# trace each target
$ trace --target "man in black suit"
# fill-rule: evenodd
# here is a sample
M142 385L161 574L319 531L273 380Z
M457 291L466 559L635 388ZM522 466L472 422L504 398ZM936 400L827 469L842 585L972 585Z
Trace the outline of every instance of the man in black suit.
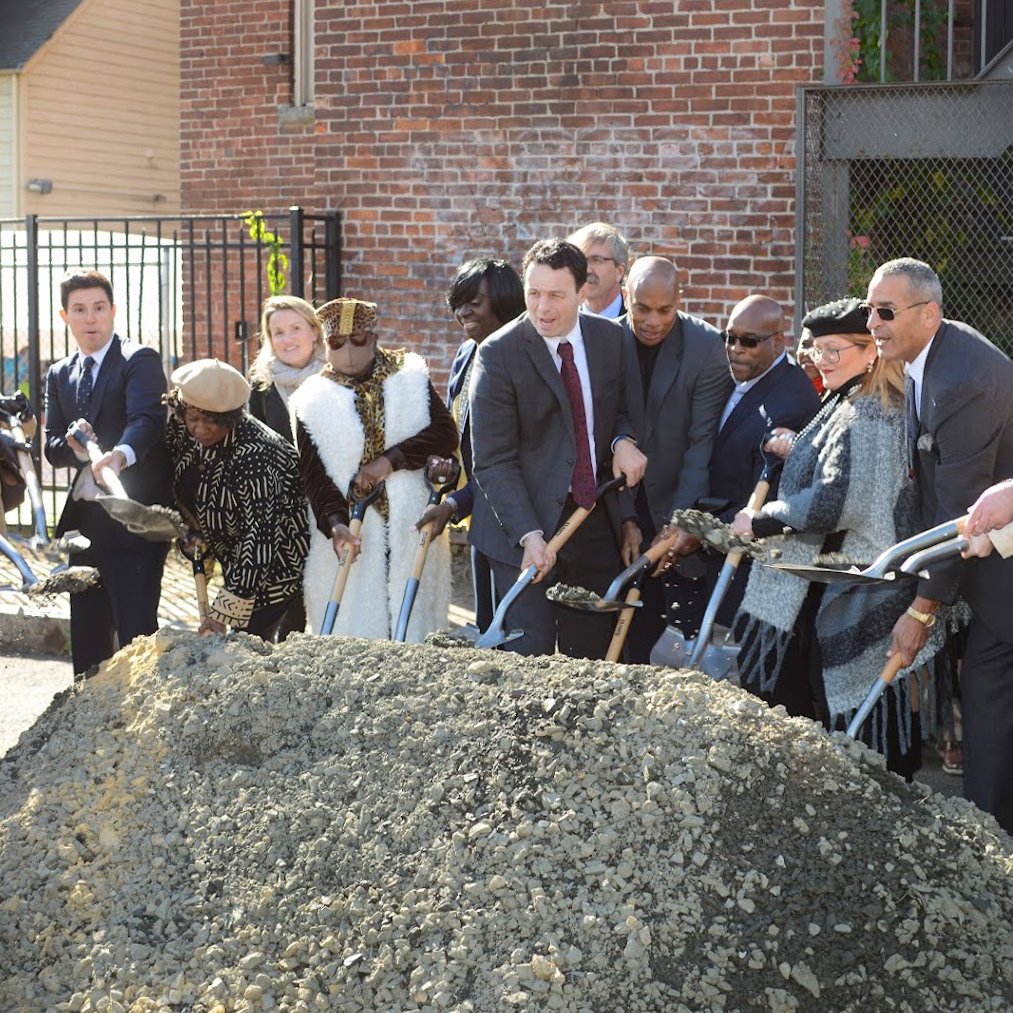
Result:
M905 361L909 465L919 491L922 528L963 515L982 491L1013 473L1013 363L989 341L967 325L943 319L941 281L927 264L905 257L880 266L870 282L867 298L868 325L882 357ZM973 611L961 673L961 698L964 729L964 796L995 816L1007 832L1013 832L1013 627L1009 613L1013 584L1013 568L995 552L986 558L949 561L932 569L929 577L919 581L909 609L895 624L890 654L900 651L906 666L925 642L940 604L952 602L960 592Z
M71 597L71 637L74 672L79 675L112 655L114 633L123 647L137 636L154 632L167 544L145 541L110 518L98 503L91 501L95 491L94 478L85 449L69 434L75 423L106 452L94 468L98 474L107 466L120 476L128 495L142 503L171 503L171 473L164 444L166 380L158 352L114 335L115 308L110 282L96 270L69 275L61 282L61 314L80 350L51 366L47 375L45 455L53 466L75 468L71 491L57 528L57 534L76 528L92 541L88 550L71 554L71 564L96 566L102 579L98 586Z
M491 560L498 591L503 594L529 564L537 568L536 581L516 601L507 614L507 628L522 628L525 636L509 645L520 653L534 656L559 650L574 657L604 657L615 617L579 615L556 607L545 599L543 578L553 571L556 579L602 593L621 567L619 501L613 496L598 505L557 556L545 543L576 507L593 505L595 483L608 476L607 461L612 456L612 474L624 473L632 487L643 478L647 458L635 447L635 431L626 402L626 361L621 328L614 322L579 312L587 278L587 259L576 246L561 240L545 240L535 244L523 259L526 313L479 344L470 390L474 475L484 495L476 498L470 533L471 542ZM639 532L632 516L623 519L621 537L639 547Z
M716 516L730 525L738 511L746 505L764 468L759 444L768 427L798 431L812 418L819 406L819 398L809 378L787 356L784 345L784 317L780 306L768 297L754 294L739 302L732 310L723 336L733 387L723 408L709 463L710 496ZM674 594L679 607L672 618L686 636L695 635L724 559L714 552L704 553L708 573L703 580L692 580L673 575ZM717 614L717 623L730 626L744 593L749 567L749 558L743 560ZM700 546L696 539L685 538L678 550L688 554ZM778 478L775 474L769 496L776 492Z
M709 493L708 466L720 416L733 385L718 329L679 310L679 280L677 266L670 260L654 256L637 259L631 268L625 290L628 313L622 322L628 354L638 366L627 373L628 395L641 449L652 463L635 495L636 514L646 548L667 525L673 510L689 508ZM665 629L667 606L662 580L648 578L642 586L642 608L636 613L627 642L627 658L634 663L647 663L654 643ZM679 554L683 545L678 541L673 551Z

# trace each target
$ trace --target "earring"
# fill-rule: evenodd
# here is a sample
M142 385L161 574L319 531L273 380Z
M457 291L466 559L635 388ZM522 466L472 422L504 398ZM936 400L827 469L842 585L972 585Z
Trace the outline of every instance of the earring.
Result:
M874 367L875 363L875 358L867 363L866 372L871 373Z

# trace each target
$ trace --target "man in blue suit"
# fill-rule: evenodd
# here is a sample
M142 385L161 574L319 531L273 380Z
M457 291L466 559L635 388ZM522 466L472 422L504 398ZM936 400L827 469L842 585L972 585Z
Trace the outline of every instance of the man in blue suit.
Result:
M168 544L147 542L110 518L93 498L94 478L85 449L69 434L75 423L105 451L94 472L100 473L106 466L119 475L129 496L144 504L171 504L171 473L164 444L166 380L157 351L119 338L114 332L115 308L110 282L96 270L68 275L61 283L61 316L78 344L78 351L51 366L47 374L45 455L54 467L75 469L71 489L56 533L76 528L92 541L89 550L70 554L71 564L96 566L102 579L99 585L71 597L71 638L74 673L81 674L112 655L114 633L121 648L136 636L155 632L162 574Z
M820 399L806 374L788 358L785 350L783 313L779 305L767 296L751 295L733 307L726 329L721 332L734 385L723 409L709 464L709 491L713 510L720 519L730 524L736 513L746 505L764 466L759 444L768 427L798 431L816 414ZM686 636L695 634L724 559L713 552L705 554L708 572L705 579L693 582L674 575L675 595L680 607L674 618ZM741 563L716 619L722 625L729 626L742 599L749 570L748 559ZM680 552L693 551L700 546L696 539L683 541ZM776 475L769 495L773 497L777 487Z

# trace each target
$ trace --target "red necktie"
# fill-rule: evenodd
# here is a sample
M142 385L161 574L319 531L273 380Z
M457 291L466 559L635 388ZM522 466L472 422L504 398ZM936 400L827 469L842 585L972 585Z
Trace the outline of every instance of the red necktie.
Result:
M561 377L570 403L576 438L577 453L571 484L572 497L578 506L590 509L596 502L596 490L594 470L591 458L584 403L580 380L574 360L573 346L565 340L558 345L558 353L562 361Z

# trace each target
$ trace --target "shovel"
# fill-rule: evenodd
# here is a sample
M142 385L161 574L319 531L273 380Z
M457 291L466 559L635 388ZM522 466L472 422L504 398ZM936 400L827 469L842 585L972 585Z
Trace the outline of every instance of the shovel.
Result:
M917 576L926 563L922 561L909 568L915 558L907 559L913 553L935 546L942 541L949 547L939 555L930 557L929 562L946 557L962 550L955 548L967 519L965 515L915 535L888 548L867 567L861 568L858 564L814 565L776 564L764 563L764 565L807 580L824 583L844 583L869 584L898 579L898 575ZM903 566L899 565L902 560L906 560Z
M330 635L333 630L344 592L350 569L350 547L346 545L339 558L338 567L330 598L327 604L321 627L321 635ZM345 497L353 506L349 523L350 533L356 537L360 534L367 507L380 495L385 483L380 482L362 499L355 499L357 488L353 482L349 486Z
M100 577L96 568L83 566L59 568L48 577L38 578L18 551L5 537L0 536L0 551L9 558L23 578L22 587L7 585L0 587L0 591L14 591L32 596L40 596L53 595L66 592L73 593L84 591L97 583Z
M17 455L21 472L25 482L32 507L35 526L35 535L26 543L33 549L43 549L49 546L49 540L41 489L32 458L29 453L19 450ZM25 436L20 415L0 411L0 418L8 424L12 436L22 443L26 442Z
M846 734L853 739L857 738L860 729L872 711L876 703L893 681L903 665L902 657L898 653L891 656L874 683L865 699L848 726Z
M129 498L119 477L111 468L106 467L96 478L110 490L111 495L99 494L95 499L112 518L122 524L130 531L149 541L159 542L170 541L186 534L187 529L180 514L176 511L163 506L142 504ZM86 450L93 467L104 456L95 440L84 433L78 426L69 432Z
M538 571L532 563L521 572L514 584L501 600L494 614L491 624L484 634L473 627L462 627L455 635L461 639L474 641L474 647L481 649L495 648L523 636L523 630L506 631L503 626L506 614L511 604L532 582ZM589 508L579 507L570 514L550 540L547 547L556 553L563 547L606 493L624 487L626 482L624 474L600 484L597 490L595 503Z
M202 538L196 538L188 544L186 539L180 539L177 544L181 554L191 562L195 585L199 616L201 623L206 618L210 611L207 587L207 577L205 565L205 558L207 558L206 545Z
M739 550L727 554L718 578L707 605L700 629L696 638L687 640L679 630L669 625L651 651L651 663L679 668L699 668L717 681L726 677L739 652L736 645L711 645L711 634L718 610L731 584L743 555ZM765 432L760 442L760 451L764 464L759 480L750 497L746 509L758 510L765 501L773 474L783 463L780 458L763 449L770 435Z
M405 642L409 619L416 598L432 537L433 524L429 523L420 528L418 544L409 577L405 589L395 633L393 640L397 642ZM460 474L460 463L455 459L451 459L454 466L449 477L440 486L435 486L430 480L428 467L424 476L430 491L427 505L431 507L437 505L445 494L456 485Z

